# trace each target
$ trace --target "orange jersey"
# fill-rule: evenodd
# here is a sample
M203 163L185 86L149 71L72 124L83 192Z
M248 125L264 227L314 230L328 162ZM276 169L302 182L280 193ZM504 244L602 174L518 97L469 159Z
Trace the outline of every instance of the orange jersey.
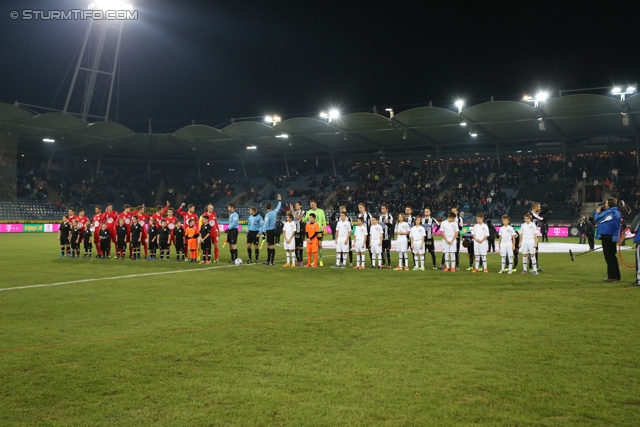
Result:
M318 223L307 223L305 227L306 236L304 237L307 239L313 237L313 238L312 242L316 243L318 237L317 233L321 232L320 231L320 227Z

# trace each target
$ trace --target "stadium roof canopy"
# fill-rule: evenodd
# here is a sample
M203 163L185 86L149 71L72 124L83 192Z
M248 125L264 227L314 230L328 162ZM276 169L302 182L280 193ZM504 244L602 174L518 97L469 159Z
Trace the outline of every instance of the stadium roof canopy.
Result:
M285 120L272 126L260 121L240 121L220 129L203 125L190 125L165 134L138 133L115 122L87 123L72 115L53 112L37 115L18 106L0 103L0 135L9 135L16 139L21 152L50 152L74 154L100 153L103 157L116 160L120 158L159 161L193 160L195 156L204 161L220 161L244 159L295 158L333 155L342 157L369 154L389 155L407 153L441 157L460 156L475 152L509 154L517 150L534 150L538 153L560 152L562 147L587 149L604 143L627 145L635 143L640 135L640 95L629 97L624 101L608 96L581 94L554 98L535 107L523 102L503 101L488 102L472 106L459 113L439 107L420 107L398 113L392 118L374 113L350 113L332 120L300 117ZM43 143L43 138L55 139L53 144ZM255 146L257 150L247 150L247 146Z

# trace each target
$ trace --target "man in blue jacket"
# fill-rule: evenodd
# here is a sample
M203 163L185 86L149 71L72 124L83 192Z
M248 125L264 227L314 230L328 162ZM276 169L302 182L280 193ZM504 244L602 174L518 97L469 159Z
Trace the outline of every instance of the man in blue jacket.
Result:
M613 198L607 198L604 204L604 210L600 207L596 208L596 213L594 217L598 227L598 232L596 238L601 239L604 257L607 264L607 268L608 278L603 280L605 282L620 282L621 276L618 261L616 257L617 245L620 237L621 219L621 215L617 205L617 199Z
M634 219L630 228L630 232L635 233L634 242L636 245L635 249L636 269L636 275L633 282L630 284L633 286L640 286L640 212Z

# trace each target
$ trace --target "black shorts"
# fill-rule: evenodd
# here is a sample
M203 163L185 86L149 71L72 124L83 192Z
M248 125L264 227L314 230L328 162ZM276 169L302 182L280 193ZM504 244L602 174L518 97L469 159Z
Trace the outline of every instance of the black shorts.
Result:
M249 245L253 244L254 245L258 245L259 243L259 232L257 231L249 231L247 234L247 244Z
M391 240L382 240L382 248L383 250L387 249L391 249Z
M275 229L273 230L268 230L266 231L267 245L274 245L275 243L275 239L276 233Z
M175 244L176 251L184 251L184 244L182 243L178 244Z
M149 246L148 244L150 250L157 250L158 248L158 243L155 241L151 242L150 241Z
M73 242L72 240L71 247L74 248L79 248L79 246L80 246L78 242L74 240Z
M161 241L159 244L160 250L165 250L169 249L169 245L168 241Z
M140 240L138 239L132 239L131 242L131 246L134 248L139 248L140 246Z
M84 248L85 250L89 250L92 249L92 243L90 242L84 242Z
M126 249L126 240L120 241L122 240L118 240L117 244L117 248L120 249Z
M430 252L434 252L435 250L435 245L434 240L426 240L425 243L425 247L426 251Z
M227 233L227 241L230 245L234 245L237 244L238 232L238 230L236 229L229 229Z
M303 239L301 234L296 234L295 237L295 246L298 247L303 247L304 243L304 239Z
M61 237L60 240L60 245L67 245L69 244L69 240L68 237Z
M206 251L210 252L211 250L212 245L211 244L211 240L209 239L207 239L207 241L201 243L201 249L203 252Z

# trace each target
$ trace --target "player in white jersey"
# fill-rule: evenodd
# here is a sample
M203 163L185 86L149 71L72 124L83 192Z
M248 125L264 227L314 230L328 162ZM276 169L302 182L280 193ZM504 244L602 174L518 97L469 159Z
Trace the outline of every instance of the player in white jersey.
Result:
M536 249L538 241L537 238L537 226L532 221L532 215L527 213L524 217L525 222L520 229L521 236L520 247L520 251L523 255L523 270L521 274L527 274L528 254L531 258L532 262L533 275L537 275Z
M402 270L404 264L404 270L409 270L408 263L407 253L408 247L408 237L410 233L410 226L405 221L405 215L401 213L398 217L397 223L395 228L395 232L397 235L396 243L397 251L399 255L399 263L395 270Z
M437 269L436 263L435 246L434 236L440 225L436 219L431 217L431 212L430 208L424 208L424 215L422 219L422 225L425 230L426 235L425 238L425 257L427 251L431 254L433 269Z
M293 213L294 218L294 222L296 225L296 230L295 243L296 249L295 253L296 257L296 266L303 266L303 248L305 231L305 227L304 218L306 214L306 210L302 209L302 204L299 202L295 202L295 211L290 204L290 208Z
M456 272L456 267L455 257L456 251L456 241L459 235L459 231L458 224L456 220L456 214L451 211L448 215L447 220L442 222L440 228L443 238L442 242L444 263L444 267L443 271L449 271Z
M346 268L347 254L349 250L351 234L351 223L347 219L346 212L342 211L340 213L340 218L336 226L336 236L335 240L336 244L336 265L332 266L332 268Z
M425 242L426 232L421 223L422 221L420 217L416 217L414 223L416 224L411 228L409 236L410 238L412 251L415 257L417 256L420 266L414 265L413 271L418 270L424 271L425 246Z
M472 272L477 274L480 261L482 260L484 269L484 273L488 273L487 262L487 252L489 232L488 226L484 222L484 215L480 213L476 215L476 222L471 231L474 242L475 268Z
M505 262L506 264L508 274L512 274L513 258L513 249L515 245L516 234L514 228L509 224L510 218L507 214L502 216L503 225L498 233L499 237L499 241L500 253L502 261L502 267L498 274L502 274L505 270Z
M394 230L394 221L392 215L388 211L388 207L385 203L381 207L381 214L379 218L379 222L383 229L383 238L382 247L383 255L382 260L383 260L381 268L391 268L391 239L393 238Z
M372 255L372 263L371 268L377 268L380 269L382 264L384 263L384 256L382 252L382 245L384 232L382 227L379 223L377 217L372 217L371 221L372 223L370 230L370 243ZM377 267L376 266L376 259L378 263Z
M368 233L366 225L364 224L363 217L359 216L357 221L357 225L355 231L355 247L354 247L357 257L357 265L353 268L358 269L365 269L365 254L367 251L367 247Z
M412 213L412 209L410 206L406 206L405 209L405 220L411 229L412 226L413 228L415 218ZM416 259L415 255L412 250L411 241L409 238L408 245L408 251L412 253L413 262L414 264L414 268L417 264L416 263Z
M294 252L296 249L296 243L295 238L297 230L296 231L297 226L293 219L294 217L293 213L287 211L286 216L286 221L284 225L283 231L284 235L284 249L286 252L286 263L283 267L296 267L296 255Z

